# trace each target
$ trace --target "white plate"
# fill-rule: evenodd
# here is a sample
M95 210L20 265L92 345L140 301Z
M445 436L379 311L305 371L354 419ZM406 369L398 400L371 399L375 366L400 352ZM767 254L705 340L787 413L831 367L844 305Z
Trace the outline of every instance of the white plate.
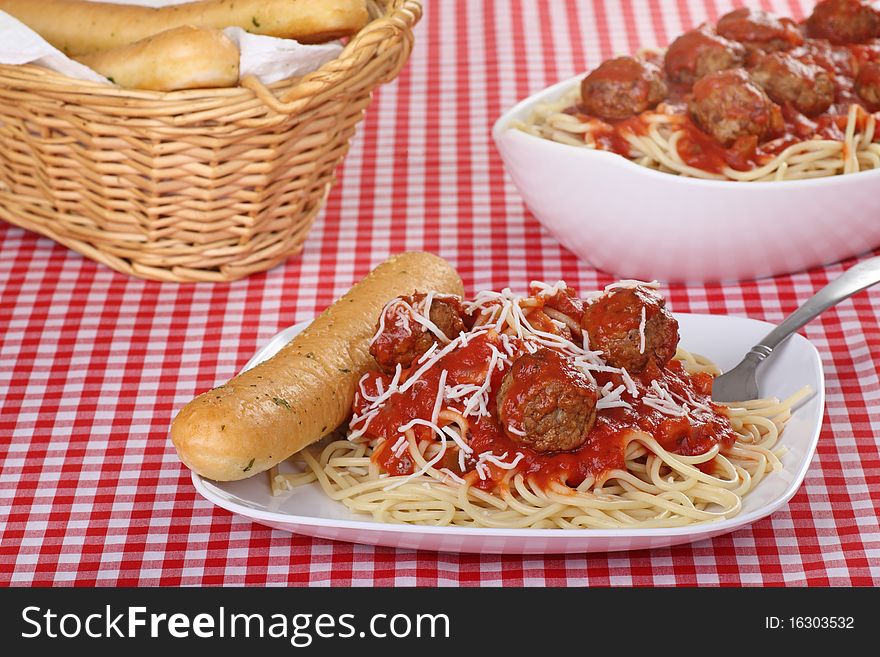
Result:
M513 120L526 121L533 113L536 105L556 100L579 82L583 75L546 88L515 105L497 120L491 132L506 169L529 209L562 244L593 266L623 278L701 281L746 279L797 271L866 252L880 243L880 195L876 194L880 170L809 180L743 183L696 179L651 170L613 153L576 147L537 137L510 127Z
M410 526L375 522L368 516L354 514L341 504L326 497L316 482L282 496L273 497L265 473L243 481L221 483L205 480L193 472L192 480L199 493L214 504L259 523L287 531L329 539L402 548L457 552L492 553L580 553L652 548L696 541L732 531L767 516L788 502L802 482L815 450L824 413L824 378L820 357L814 346L802 336L794 335L764 365L759 381L763 394L783 398L808 384L817 392L798 408L789 422L780 441L789 450L783 459L784 470L767 476L756 489L745 496L741 513L731 519L693 526L664 529L610 530L511 529ZM771 324L751 319L714 315L677 314L684 347L713 359L723 370L733 367L746 352L773 328ZM302 323L289 328L277 335L250 360L246 369L270 357L308 324Z

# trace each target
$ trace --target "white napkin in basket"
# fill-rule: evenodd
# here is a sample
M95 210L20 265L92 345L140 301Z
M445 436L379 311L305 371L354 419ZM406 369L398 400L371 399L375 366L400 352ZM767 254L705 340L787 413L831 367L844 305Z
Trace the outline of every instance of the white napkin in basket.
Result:
M230 27L224 31L241 48L240 71L241 78L252 73L265 84L292 77L301 76L318 68L326 62L338 57L343 48L339 41L324 44L308 45L292 40L250 34L240 28ZM36 32L7 13L0 11L0 64L18 65L32 63L43 66L73 78L110 84L109 80L82 64L70 58L47 42ZM155 6L166 4L176 4L181 1L133 0L125 0L125 4L141 4Z
M253 74L265 84L303 75L315 70L325 63L338 57L343 48L339 41L312 45L302 44L294 40L251 34L238 27L229 27L224 30L225 34L238 44L241 53L240 66L240 78Z
M0 64L18 65L32 63L43 66L73 78L89 81L111 83L103 76L82 64L69 58L42 38L38 33L5 12L0 11Z

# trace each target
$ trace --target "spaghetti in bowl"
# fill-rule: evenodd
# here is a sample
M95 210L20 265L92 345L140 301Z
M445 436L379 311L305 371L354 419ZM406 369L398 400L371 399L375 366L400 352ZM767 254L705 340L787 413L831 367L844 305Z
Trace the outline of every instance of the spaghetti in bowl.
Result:
M583 114L578 106L580 90L568 89L558 100L537 105L527 121L515 121L512 126L532 135L574 147L605 151L620 155L641 166L665 173L709 180L740 182L773 182L803 180L871 171L880 168L880 135L877 131L876 116L855 103L850 105L844 116L827 116L820 131L818 127L807 139L787 132L763 144L750 146L748 152L738 152L736 148L724 148L705 133L690 119L682 103L665 103L628 120L611 124Z
M622 277L697 282L751 279L799 271L865 253L880 243L880 223L874 219L880 211L880 200L873 190L880 181L880 169L853 174L774 182L735 182L674 175L650 168L608 151L577 147L530 134L518 128L542 106L550 105L576 88L584 76L580 75L546 88L516 104L496 120L491 133L506 170L529 210L559 242L594 267Z
M738 9L720 18L716 25L704 24L676 38L665 51L648 51L607 60L593 70L528 98L499 119L492 133L507 169L530 209L562 243L595 266L623 276L702 281L752 278L791 272L865 252L880 243L880 227L870 219L880 207L870 195L880 166L880 141L875 112L880 106L880 12L863 0L822 0L803 24L751 9Z
M880 167L880 136L876 129L876 110L880 109L880 11L865 0L820 0L807 20L801 23L756 9L742 8L723 15L715 24L705 23L675 38L665 50L643 50L635 55L607 59L585 76L578 87L536 108L532 115L516 125L524 131L569 145L617 153L641 165L677 175L744 182L793 180L855 173Z

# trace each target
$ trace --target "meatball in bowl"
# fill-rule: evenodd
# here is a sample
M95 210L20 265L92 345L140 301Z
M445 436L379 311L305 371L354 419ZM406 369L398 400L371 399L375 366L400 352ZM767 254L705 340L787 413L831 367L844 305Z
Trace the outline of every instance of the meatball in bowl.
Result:
M880 177L880 31L880 6L864 0L822 0L803 23L755 9L738 9L674 38L665 50L646 50L600 62L586 73L539 92L515 105L496 121L492 135L507 170L530 211L564 245L591 265L622 278L701 282L750 279L793 272L859 255L880 244L880 198L872 192Z

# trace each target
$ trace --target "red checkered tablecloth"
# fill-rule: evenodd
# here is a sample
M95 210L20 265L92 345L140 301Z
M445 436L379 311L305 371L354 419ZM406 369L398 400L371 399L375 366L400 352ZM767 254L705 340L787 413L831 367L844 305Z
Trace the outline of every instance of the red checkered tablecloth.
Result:
M196 494L167 437L172 414L196 394L229 379L265 340L282 328L314 316L387 255L408 249L428 249L450 260L461 272L467 291L508 286L522 290L530 279L565 280L586 290L612 281L563 250L525 209L490 142L489 126L505 107L551 83L583 71L614 54L666 43L673 35L742 3L706 0L484 1L427 0L412 59L399 79L378 92L302 254L271 271L231 284L176 285L142 281L115 273L46 239L0 223L0 585L222 585L303 584L326 585L880 585L880 380L880 287L857 296L824 314L803 331L821 352L827 378L827 409L818 451L801 489L787 506L754 525L715 539L668 549L606 554L533 557L411 552L318 540L267 529L215 507ZM741 284L665 287L673 311L742 315L777 322L851 262L790 276ZM791 0L749 3L800 17L812 3Z

